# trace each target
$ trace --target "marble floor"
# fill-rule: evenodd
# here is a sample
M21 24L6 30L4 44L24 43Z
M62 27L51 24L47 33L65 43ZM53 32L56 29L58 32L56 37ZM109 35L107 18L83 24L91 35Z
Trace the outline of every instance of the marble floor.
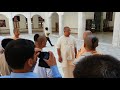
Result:
M100 40L99 47L98 45L97 50L103 53L104 54L112 55L113 56L120 60L120 48L118 47L113 47L111 43L112 41L112 33L94 33L99 39ZM54 47L56 46L52 47L51 47L49 43L47 41L47 44L45 48L43 49L46 51L52 51L54 54L56 58L59 70L62 75L63 75L62 68L61 70L61 65L58 61L58 57L56 48ZM55 45L59 37L58 36L58 32L57 34L53 33L53 35L50 35L51 43L52 41L53 45ZM76 39L77 44L77 48L78 50L81 46L83 41L77 38L77 34L72 34ZM26 34L21 34L20 36L21 38L25 38L28 39L33 40L33 38L34 34L30 35ZM8 35L3 35L1 36L8 37L12 37Z

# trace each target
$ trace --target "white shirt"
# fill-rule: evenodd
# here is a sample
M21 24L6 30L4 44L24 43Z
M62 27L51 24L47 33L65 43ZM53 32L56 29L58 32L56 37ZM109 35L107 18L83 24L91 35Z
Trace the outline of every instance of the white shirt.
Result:
M46 30L45 31L45 36L48 37L49 37L50 32Z
M6 37L1 36L0 37L0 41L1 41Z
M56 47L56 48L60 48L61 54L62 60L63 58L62 66L65 67L67 63L67 60L74 60L75 58L75 50L73 50L77 47L76 42L74 37L70 35L69 37L65 37L64 35L60 37L57 42Z
M39 64L39 59L38 57L37 62L33 71L35 73L40 77L38 78L52 78L52 73L51 69L43 67L40 67ZM41 49L41 51L42 51L42 50Z
M81 55L81 56L74 60L73 64L76 65L79 61L87 56L94 55L90 52L87 52Z
M0 44L1 46L1 41L6 38L1 36L0 37Z
M33 72L37 74L39 77L40 78L52 78L52 73L51 69L43 67L38 66L39 64L39 57L38 59Z

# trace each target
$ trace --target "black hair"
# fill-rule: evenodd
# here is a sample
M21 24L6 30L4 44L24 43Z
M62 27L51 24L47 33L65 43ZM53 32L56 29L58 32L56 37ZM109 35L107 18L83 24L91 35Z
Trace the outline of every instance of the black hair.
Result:
M11 38L6 38L2 40L1 43L2 46L5 50L6 45L11 41L14 39Z
M48 27L46 27L45 30L48 30Z
M7 45L5 49L5 57L8 64L12 69L23 69L26 61L30 58L33 58L34 54L34 49L35 45L34 47L34 42L30 40L24 39L16 39L18 40L14 40L7 44Z
M120 78L120 61L113 57L109 55L91 55L93 56L88 56L82 59L77 63L73 72L74 77L77 78Z
M92 49L95 49L98 45L98 38L94 36L93 38L92 36Z
M98 39L96 36L92 35L88 35L84 40L84 44L85 43L87 48L91 50L97 49L96 48L98 45L99 40Z
M34 41L38 41L37 40L39 36L39 34L35 34L34 37Z

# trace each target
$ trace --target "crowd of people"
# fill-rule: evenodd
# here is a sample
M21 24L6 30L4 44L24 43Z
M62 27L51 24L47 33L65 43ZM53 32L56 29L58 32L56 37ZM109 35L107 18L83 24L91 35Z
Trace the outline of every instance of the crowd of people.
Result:
M39 34L39 33L34 35L33 39L34 41L18 37L20 36L20 32L18 28L14 28L14 36L15 37L7 38L0 37L1 46L0 47L0 78L120 78L120 61L114 57L110 55L105 55L95 49L99 46L99 39L94 35L93 35L91 31L87 30L83 33L83 39L84 41L82 45L78 51L77 48L77 43L75 39L71 34L71 32L70 27L65 26L63 32L64 30L64 34L57 40L55 47L57 51L58 56L58 60L61 64L62 69L64 74L64 76L61 75L58 68L56 57L52 51L47 51L47 52L42 49L46 47L47 40L49 42L51 46L55 46L51 43L49 36L49 32L48 27L45 28L45 32Z

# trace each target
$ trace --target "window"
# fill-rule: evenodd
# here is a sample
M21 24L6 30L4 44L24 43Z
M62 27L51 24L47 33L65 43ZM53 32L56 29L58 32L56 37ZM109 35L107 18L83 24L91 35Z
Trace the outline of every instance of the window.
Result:
M6 23L5 20L0 20L0 27L6 27Z
M16 22L20 21L20 16L14 16L13 21Z
M42 22L44 22L44 19L42 17L38 17L39 23Z

